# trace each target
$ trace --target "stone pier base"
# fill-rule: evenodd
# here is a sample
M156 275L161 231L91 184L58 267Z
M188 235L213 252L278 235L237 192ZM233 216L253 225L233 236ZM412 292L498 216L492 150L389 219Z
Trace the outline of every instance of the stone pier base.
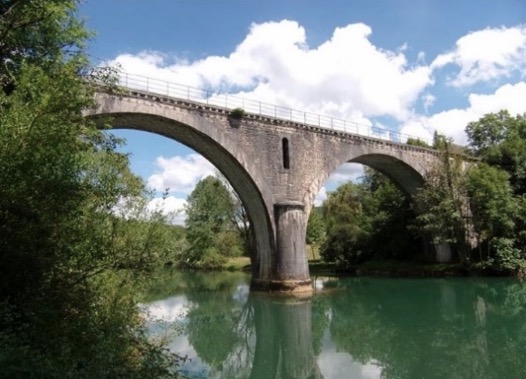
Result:
M290 293L304 293L313 291L312 284L309 273L306 251L305 235L307 222L304 210L304 206L302 202L294 201L285 201L274 204L274 211L276 231L276 255L273 263L271 279L253 278L251 285L251 290L256 291L260 291Z

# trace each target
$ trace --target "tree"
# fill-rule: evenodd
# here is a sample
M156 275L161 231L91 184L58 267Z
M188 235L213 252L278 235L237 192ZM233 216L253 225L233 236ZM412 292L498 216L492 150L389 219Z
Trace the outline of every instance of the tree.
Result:
M0 333L2 377L18 378L173 377L171 366L174 362L160 347L149 343L129 284L131 277L151 268L159 251L153 229L144 230L145 223L132 223L114 214L123 199L142 201L146 194L143 183L129 171L127 157L114 151L119 141L95 128L92 122L83 118L82 111L93 104L93 81L103 78L81 76L89 71L83 43L88 34L74 15L77 2L72 0L0 1Z
M483 163L472 169L469 178L469 188L474 216L474 223L477 229L479 237L487 252L486 257L495 269L507 272L517 273L517 269L524 270L524 256L526 252L526 236L524 232L526 225L526 204L524 200L526 192L526 115L519 115L512 117L506 109L499 112L487 114L477 121L469 123L466 129L468 135L470 146L476 156L480 157Z
M326 223L326 237L320 249L320 254L325 261L336 262L344 266L349 263L358 263L363 261L366 257L364 249L367 235L370 233L371 221L367 214L364 213L362 200L364 196L364 190L362 186L349 182L338 187L336 191L331 193L322 205L323 213Z
M252 226L246 209L238 195L224 176L218 171L216 174L219 179L228 190L231 196L233 204L233 210L231 223L237 231L238 237L241 239L243 247L243 253L245 256L252 257L252 255L255 250L255 239Z
M234 218L234 203L229 191L217 177L209 176L200 181L187 199L186 214L187 239L190 246L186 255L186 263L192 266L209 268L218 267L226 256L240 255L240 242L233 233L235 227L232 222Z
M490 258L490 248L492 239L497 238L513 238L515 225L514 222L516 211L516 205L509 182L509 177L506 172L494 167L481 163L470 168L468 172L467 181L467 190L470 201L470 206L473 216L473 224L479 237L479 252L481 252L483 242L486 242L487 252L486 260ZM479 259L483 260L481 254Z
M427 173L424 186L413 196L413 205L416 216L415 225L416 229L421 231L426 237L431 239L434 245L448 244L455 249L460 262L467 263L469 259L466 238L467 197L465 190L464 176L461 157L452 155L450 149L450 142L445 137L435 134L435 146L441 151L441 161Z
M519 115L512 117L507 110L502 110L497 113L489 113L477 121L469 123L466 128L469 140L469 144L475 155L479 157L485 162L493 166L499 167L507 172L510 176L511 185L516 195L526 194L526 115Z
M364 201L364 210L372 218L372 226L368 246L375 258L394 260L412 260L422 258L421 251L421 243L419 237L407 228L414 222L415 215L411 206L411 198L400 190L389 178L377 171L366 168L362 183L366 189Z
M323 239L325 235L325 223L323 218L321 209L316 207L311 210L308 221L306 235L306 240L307 244L314 245L318 245Z

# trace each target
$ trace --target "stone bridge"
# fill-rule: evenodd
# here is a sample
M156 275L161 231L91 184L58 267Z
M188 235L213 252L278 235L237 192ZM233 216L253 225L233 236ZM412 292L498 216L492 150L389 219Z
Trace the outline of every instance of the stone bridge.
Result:
M237 117L227 108L136 90L130 90L120 94L97 92L96 97L97 107L87 112L90 117L111 116L112 127L138 130L156 133L184 144L204 156L226 177L244 204L255 235L255 245L252 260L252 289L268 291L311 291L311 283L307 261L305 237L307 220L316 196L330 175L341 165L347 162L361 163L382 172L408 194L412 194L423 182L426 171L438 157L434 150L344 132L253 113L240 113Z

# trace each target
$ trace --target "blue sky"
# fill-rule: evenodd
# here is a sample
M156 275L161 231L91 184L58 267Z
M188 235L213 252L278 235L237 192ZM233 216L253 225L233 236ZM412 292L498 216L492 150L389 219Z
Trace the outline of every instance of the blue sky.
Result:
M124 71L187 85L240 94L245 97L307 111L360 122L365 125L383 127L428 139L435 130L453 138L459 145L467 142L463 127L485 114L507 108L513 114L526 112L526 1L516 0L319 0L85 0L78 12L95 35L88 48L94 64L119 64ZM138 132L118 131L118 135L126 137L132 158L132 168L155 190L171 189L171 196L164 205L169 210L181 209L185 198L198 180L215 171L207 161L187 148L165 138ZM332 175L326 186L330 191L338 182L361 175L360 166L346 164ZM326 197L323 189L319 199Z

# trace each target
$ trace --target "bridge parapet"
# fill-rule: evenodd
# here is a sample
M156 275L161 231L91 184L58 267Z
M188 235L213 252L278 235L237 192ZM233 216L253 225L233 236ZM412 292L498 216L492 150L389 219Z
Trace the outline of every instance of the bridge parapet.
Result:
M189 86L126 72L119 72L119 84L131 91L161 96L168 99L182 99L203 104L216 106L228 111L230 109L241 108L252 115L267 116L273 119L285 120L302 125L309 125L331 130L335 130L389 141L402 143L409 138L417 138L431 145L432 141L425 138L413 136L396 131L330 116L294 109L287 107L263 102L226 93L220 93L213 91Z
M419 152L438 156L439 152L435 149L393 141L387 139L374 137L345 131L337 129L324 127L276 117L254 113L245 112L242 117L248 120L252 120L269 124L295 128L299 130L338 137L344 139L359 141L367 143L384 145L403 150ZM136 90L126 90L122 95L163 103L210 113L223 116L229 118L233 109L211 104L205 104L201 102L162 95L152 92Z

